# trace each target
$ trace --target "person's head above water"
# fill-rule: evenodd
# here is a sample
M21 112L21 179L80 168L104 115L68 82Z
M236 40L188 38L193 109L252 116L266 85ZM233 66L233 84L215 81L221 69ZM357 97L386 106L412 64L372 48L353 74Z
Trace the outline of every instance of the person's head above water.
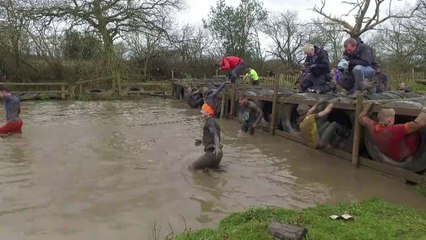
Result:
M381 109L378 113L377 117L380 124L386 126L390 126L394 124L395 120L395 110L393 109L388 108L386 109Z
M248 99L247 95L243 93L243 95L242 93L239 97L239 104L243 105L247 103Z
M206 103L205 102L202 106L202 108L200 112L201 112L202 116L202 117L206 118L211 117L215 115L215 110L210 106Z
M308 105L304 104L300 104L296 109L297 112L300 117L306 115L308 112L310 108Z
M2 98L6 96L10 96L11 95L11 91L10 88L7 87L3 85L0 85L0 98Z

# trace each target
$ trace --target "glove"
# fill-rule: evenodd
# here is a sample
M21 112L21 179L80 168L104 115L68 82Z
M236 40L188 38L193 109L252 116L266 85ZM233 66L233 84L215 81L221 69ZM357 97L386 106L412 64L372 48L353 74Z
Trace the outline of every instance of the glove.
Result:
M349 65L349 61L345 60L347 59L342 59L338 64L338 70L343 71L348 69Z
M200 146L202 144L202 140L200 139L196 139L195 142L195 146Z

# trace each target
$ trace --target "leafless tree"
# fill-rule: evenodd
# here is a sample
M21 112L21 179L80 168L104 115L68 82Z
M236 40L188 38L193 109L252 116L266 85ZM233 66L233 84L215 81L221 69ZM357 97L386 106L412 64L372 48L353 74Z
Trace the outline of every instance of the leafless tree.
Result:
M324 9L326 5L327 0L321 0L321 5L313 7L313 11L319 14L329 21L340 25L344 31L354 38L358 38L364 33L375 28L388 20L398 18L400 19L412 17L414 13L418 8L420 4L416 4L415 7L406 13L401 12L397 12L392 7L393 0L348 0L340 2L345 5L350 6L350 10L346 13L340 16L336 16L330 13L326 13ZM344 19L344 18L349 16L351 15L355 18L355 22L353 25ZM382 17L382 11L386 6L383 4L387 4L388 12Z
M114 80L112 83L113 87L120 89L120 73L118 63L118 58L114 48L114 41L126 32L137 31L141 29L163 31L163 24L173 10L181 7L182 0L145 0L141 1L135 0L45 0L39 11L42 17L46 17L46 24L50 22L51 18L59 18L72 21L72 25L83 25L87 26L100 36L103 42L104 52L104 56L107 68Z
M266 22L263 27L263 31L273 42L272 49L267 52L278 58L285 64L292 63L299 63L302 59L303 46L306 40L305 35L303 29L303 24L300 23L300 19L298 17L298 13L294 11L280 12L282 13L269 14L268 20Z

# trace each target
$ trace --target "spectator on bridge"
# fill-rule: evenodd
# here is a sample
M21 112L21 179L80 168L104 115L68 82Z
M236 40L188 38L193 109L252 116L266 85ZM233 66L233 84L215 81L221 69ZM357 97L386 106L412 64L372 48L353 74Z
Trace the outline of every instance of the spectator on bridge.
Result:
M301 80L300 87L300 92L306 92L310 91L318 93L324 93L328 92L333 89L332 85L330 83L331 78L330 71L330 65L328 53L325 49L315 46L311 44L306 44L304 47L304 52L306 55L306 59L304 63L304 72L305 74Z
M0 86L0 97L4 102L5 106L6 116L7 123L0 127L0 135L21 134L22 130L23 122L20 117L20 101L18 97L11 93L10 89L9 88L4 86Z
M416 152L420 143L420 139L419 130L420 130L426 127L426 109L424 106L421 112L415 120L404 124L395 124L395 109L384 109L380 110L377 116L378 122L374 121L368 117L368 113L372 107L372 103L368 103L363 106L363 109L359 117L360 124L365 127L379 151L386 157L396 162L402 162L409 161Z
M249 79L252 86L253 85L259 85L259 77L256 71L253 69L249 67L246 71L246 75L244 77L242 82L243 82L247 79Z
M325 147L332 142L334 138L345 135L343 127L335 121L331 122L327 121L327 118L333 108L334 104L333 102L329 103L325 109L317 113L317 107L324 101L320 100L320 101L310 108L304 104L299 105L297 108L298 115L301 116L299 120L300 124L299 126L303 137L305 140L307 145L313 148L321 148Z
M364 85L364 80L367 78L371 78L375 73L378 66L375 55L374 50L360 39L348 38L344 43L345 52L343 53L344 58L339 64L339 70L346 72L342 78L342 87L348 91L348 93L355 97L359 91L369 90L369 86Z
M235 82L239 77L242 73L244 68L245 68L244 60L238 57L234 56L227 56L220 61L218 67L219 65L219 70L226 71L231 70L230 75L229 73L230 82L234 84Z
M248 99L247 95L243 94L239 96L239 104L242 106L243 110L243 119L242 128L241 126L242 131L247 132L251 135L253 135L255 130L260 122L263 115L262 110L252 101L248 100Z

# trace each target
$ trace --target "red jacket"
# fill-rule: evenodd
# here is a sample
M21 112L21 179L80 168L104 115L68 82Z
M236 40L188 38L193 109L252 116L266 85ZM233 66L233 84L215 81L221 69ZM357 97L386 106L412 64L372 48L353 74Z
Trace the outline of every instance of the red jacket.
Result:
M244 63L244 60L238 57L234 56L229 56L224 58L223 58L220 63L220 69L224 71L232 69L234 69L238 64L243 63Z

